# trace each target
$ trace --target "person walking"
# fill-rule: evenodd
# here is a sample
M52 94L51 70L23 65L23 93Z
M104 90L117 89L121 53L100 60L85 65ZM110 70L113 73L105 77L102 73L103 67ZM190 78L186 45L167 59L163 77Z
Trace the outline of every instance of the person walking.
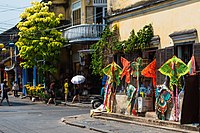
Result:
M69 88L68 79L65 79L64 87L65 101L66 104L68 96L69 90Z
M74 103L74 102L78 97L79 104L80 102L80 85L78 83L75 87L74 92L75 90L75 96L73 98L72 103Z
M15 81L13 86L12 89L14 92L14 96L17 97L18 97L19 85L18 87L17 81Z
M0 105L2 105L3 100L6 98L8 105L11 106L10 101L9 103L8 95L9 89L7 85L6 84L7 82L4 78L4 81L1 87L1 88L3 95L1 100Z
M50 97L47 103L48 106L53 99L54 104L57 105L55 98L55 82L53 80L50 85L50 90L49 94L50 92Z

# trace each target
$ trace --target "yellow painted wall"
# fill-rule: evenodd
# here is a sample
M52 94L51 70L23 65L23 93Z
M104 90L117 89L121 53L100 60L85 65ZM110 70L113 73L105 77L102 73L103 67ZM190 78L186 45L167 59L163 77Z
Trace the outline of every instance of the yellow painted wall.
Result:
M60 6L54 6L54 9L53 10L58 17L59 14L63 14L63 16L62 20L71 20L71 14L70 16L71 13L70 6L65 3L67 2L65 1L69 1L67 0L52 0L53 5L54 4L58 4ZM66 7L69 6L68 7L66 10L62 4L65 4L67 5L65 5ZM70 0L69 3L70 5Z
M173 43L169 35L170 34L176 31L180 31L192 29L196 29L198 33L197 32L198 36L199 39L200 31L200 2L194 2L194 3L186 5L178 6L171 8L165 9L158 11L140 15L141 16L134 16L134 17L121 20L118 22L114 22L113 25L118 24L119 25L121 40L127 40L129 36L132 29L136 29L134 30L137 31L142 28L146 25L151 23L153 26L154 31L154 35L159 35L161 40L161 48L163 48L169 46L173 46ZM197 38L196 42L199 42Z
M125 8L138 3L138 2L145 1L150 1L148 0L110 0L110 4L112 5L113 10L115 10Z

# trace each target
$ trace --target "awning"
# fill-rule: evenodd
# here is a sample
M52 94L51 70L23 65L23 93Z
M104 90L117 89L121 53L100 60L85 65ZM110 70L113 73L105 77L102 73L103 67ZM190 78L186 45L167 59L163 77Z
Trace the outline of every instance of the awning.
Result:
M169 35L172 39L174 41L179 41L191 39L193 40L196 39L197 35L197 30L195 29L189 29L191 30L187 30L179 31L175 32Z

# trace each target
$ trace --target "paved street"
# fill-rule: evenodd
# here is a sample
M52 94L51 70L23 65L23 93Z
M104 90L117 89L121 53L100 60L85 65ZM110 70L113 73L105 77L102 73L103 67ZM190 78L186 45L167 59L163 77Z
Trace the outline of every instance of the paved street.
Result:
M150 127L146 127L137 125L121 123L117 122L94 119L89 117L89 108L84 108L72 107L61 105L56 106L52 105L48 106L42 103L32 103L30 100L10 97L10 101L12 102L13 106L8 106L5 100L2 107L0 105L0 133L56 133L61 133L66 132L70 133L72 132L77 133L100 132L104 132L127 133L135 133L140 132L145 133L149 132L156 133L162 132L163 133L168 133L173 131L162 130ZM61 122L61 118L69 118L74 119L74 121L68 119L71 124L65 124ZM78 127L75 125L85 125L85 128ZM75 120L74 115L77 116Z

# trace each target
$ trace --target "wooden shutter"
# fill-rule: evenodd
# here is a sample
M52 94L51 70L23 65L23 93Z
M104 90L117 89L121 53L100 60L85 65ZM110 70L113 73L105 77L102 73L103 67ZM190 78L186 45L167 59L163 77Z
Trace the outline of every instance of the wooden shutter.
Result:
M165 62L171 58L173 57L174 53L174 46L169 47L165 48Z
M157 70L156 74L157 76L156 81L157 79L157 85L162 84L163 84L165 80L165 76L158 71L159 68L168 60L173 57L174 53L174 46L170 46L172 47L167 47L164 49L160 49L156 51L156 66Z
M195 56L196 70L199 71L200 71L200 43L196 44L194 44L193 46L194 58Z
M157 77L156 78L157 82L156 80L157 84L156 82L157 85L162 84L162 80L164 77L158 70L162 65L164 63L165 51L164 49L160 49L156 51L156 67L157 71L156 73Z

